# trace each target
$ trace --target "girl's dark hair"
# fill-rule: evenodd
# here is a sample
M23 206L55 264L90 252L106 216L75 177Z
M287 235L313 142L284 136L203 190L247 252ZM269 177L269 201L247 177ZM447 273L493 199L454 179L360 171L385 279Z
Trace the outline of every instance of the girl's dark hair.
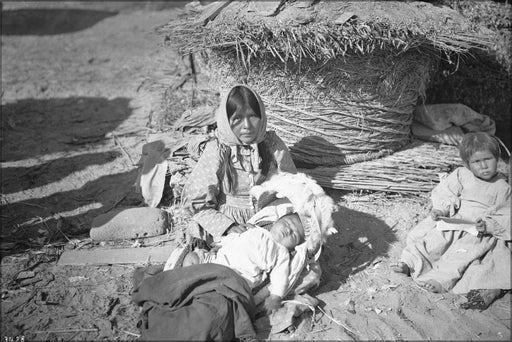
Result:
M495 138L488 134L483 132L473 132L465 134L459 147L459 153L462 160L467 163L472 155L476 152L484 150L489 150L497 160L500 156L500 149L499 142Z
M227 99L226 104L226 109L228 120L230 119L233 114L244 109L248 107L254 111L261 118L261 113L259 104L258 100L255 95L251 90L246 87L242 86L235 86L230 92Z
M261 112L258 100L254 93L246 87L242 86L236 86L229 93L226 103L226 111L228 119L229 120L233 114L248 107L254 111L261 118ZM226 178L227 182L225 183L226 189L224 189L227 193L231 193L235 187L236 179L234 179L235 173L233 166L231 164L230 149L226 148L223 153L224 157L223 164L224 162L224 175ZM259 154L262 160L259 166L263 176L267 176L272 160L272 156L264 141L257 144Z
M226 182L224 184L224 191L227 193L231 193L236 186L236 173L232 164L231 159L231 150L228 146L224 146L221 149L222 158L221 162L224 166L224 177L226 178ZM257 144L258 151L261 158L261 160L259 167L261 171L261 175L266 177L270 169L271 164L273 160L273 156L266 143L263 141Z

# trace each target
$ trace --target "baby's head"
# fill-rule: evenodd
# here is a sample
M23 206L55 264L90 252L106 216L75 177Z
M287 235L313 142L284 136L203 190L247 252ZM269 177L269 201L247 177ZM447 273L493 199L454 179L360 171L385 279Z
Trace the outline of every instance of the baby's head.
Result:
M497 173L497 166L500 155L500 147L498 141L487 133L481 132L473 132L465 135L459 147L460 156L466 166L476 177L487 181L492 179Z
M304 228L298 214L292 213L281 217L274 223L270 229L270 233L274 240L284 246L289 250L293 250L296 246L304 242L305 237Z

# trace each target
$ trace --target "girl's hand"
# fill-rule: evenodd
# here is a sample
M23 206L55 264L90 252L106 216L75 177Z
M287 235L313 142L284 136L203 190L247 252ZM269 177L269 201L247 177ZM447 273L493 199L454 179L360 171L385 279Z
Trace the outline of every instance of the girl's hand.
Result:
M437 209L433 209L431 212L431 216L432 220L437 221L438 221L440 216L443 216L444 213L441 210Z
M476 221L476 228L478 232L483 234L486 233L486 223L482 218L478 218Z

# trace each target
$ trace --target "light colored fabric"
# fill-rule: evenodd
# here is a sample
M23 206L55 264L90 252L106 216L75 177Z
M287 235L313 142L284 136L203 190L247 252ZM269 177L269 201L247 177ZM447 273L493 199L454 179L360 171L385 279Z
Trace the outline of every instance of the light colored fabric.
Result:
M445 290L452 290L456 293L466 293L473 289L488 289L492 288L511 289L510 271L512 254L507 244L510 239L510 187L503 178L499 175L489 182L478 179L467 168L458 168L441 182L432 192L433 208L443 210L445 214L472 221L482 217L487 222L487 230L493 236L477 237L466 232L454 230L441 231L436 228L436 223L428 216L408 234L406 246L400 259L411 267L413 279L419 283L430 279L438 281Z
M465 272L463 277L457 282L452 291L455 293L466 293L473 289L511 289L511 278L512 280L510 257L511 259L511 248L504 240L498 240L495 245L491 248L481 260L479 259L473 261Z
M316 253L312 258L308 258L308 254L310 243L307 241L295 247L295 252L290 263L290 270L288 278L289 287L288 285L287 295L294 288L294 293L299 294L305 292L300 289L308 289L317 285L319 278L312 282L310 278L304 277L304 281L300 282L300 277L310 273L310 269L320 270L320 266L316 265L321 253L321 247L316 249ZM281 217L291 213L295 212L294 206L292 204L287 198L281 198L272 202L253 216L248 222L252 224L259 225L277 221ZM299 289L295 289L296 285L300 287Z
M277 221L281 217L294 212L294 208L292 204L288 199L284 198L280 198L275 200L260 210L247 221L247 223L258 225L262 225Z
M326 241L328 236L337 233L332 216L337 207L334 202L314 180L303 173L295 173L279 172L263 183L258 186L254 186L250 191L251 195L259 203L261 198L272 197L268 194L274 193L276 198L286 198L292 203L294 210L298 214L303 225L306 239L308 246L308 252L310 255L315 254L322 244Z
M230 234L220 240L220 246L211 262L229 267L233 269L248 281L249 285L253 288L262 283L266 278L268 273L270 279L269 291L272 294L284 297L288 289L288 277L290 269L289 266L290 259L288 250L283 246L273 240L269 232L262 228L257 227L248 230L240 234Z
M458 145L462 140L464 132L485 132L493 135L495 132L495 123L489 116L478 113L464 104L456 103L454 104L441 104L421 105L415 108L413 116L414 120L412 126L413 135L425 140L439 142L452 145Z
M210 137L204 134L199 136L180 132L166 132L164 133L151 134L148 138L148 143L144 144L142 148L142 154L138 163L141 167L136 185L137 184L146 204L151 207L156 207L160 202L163 195L163 191L165 183L165 179L168 167L168 163L167 159L171 156L178 150L186 146L189 141L193 139L199 139L206 140Z
M490 223L487 228L489 232L498 238L505 240L511 240L510 227L510 187L503 176L499 174L492 180L488 182L475 177L470 170L464 167L459 167L443 180L434 189L431 196L433 208L441 210L446 214L454 217L474 221L481 218ZM456 213L450 215L450 211Z
M167 166L165 150L165 144L161 141L154 141L144 145L142 149L142 156L141 161L143 165L139 178L139 184L141 192L146 204L151 207L155 207L159 204L162 197L165 181L165 177Z
M428 141L439 142L444 144L457 146L461 142L464 135L463 131L460 127L454 126L445 129L441 131L437 131L419 122L413 121L411 127L412 135L420 139Z
M215 238L220 237L228 227L235 223L239 224L246 223L255 213L249 196L249 192L252 183L261 184L265 179L281 170L294 173L296 169L286 146L274 132L270 131L265 136L265 144L273 158L267 175L259 174L253 179L251 174L243 169L238 162L233 165L235 185L230 196L235 196L248 202L244 206L228 205L226 201L226 192L224 188L225 181L224 166L225 161L223 154L222 146L217 139L208 142L202 155L193 171L189 177L182 196L184 205L191 209L195 213L194 221Z

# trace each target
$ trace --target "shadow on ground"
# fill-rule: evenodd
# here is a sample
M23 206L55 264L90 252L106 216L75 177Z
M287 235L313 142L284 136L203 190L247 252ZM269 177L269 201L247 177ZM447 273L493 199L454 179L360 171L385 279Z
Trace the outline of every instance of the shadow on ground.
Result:
M45 197L1 205L1 244L0 253L2 257L31 248L36 248L60 241L66 242L68 239L88 237L91 222L94 217L109 211L121 204L126 205L141 205L141 199L133 187L138 173L137 168L126 172L104 176L89 182L77 189L57 193ZM61 217L62 213L68 213Z
M8 194L39 187L59 181L65 178L66 176L82 170L91 165L100 165L105 164L119 157L123 157L121 153L117 151L106 151L108 152L88 153L80 154L65 158L55 159L34 166L26 167L12 167L2 168L1 172L2 176L2 193Z
M105 143L105 135L112 131L131 115L128 98L119 98L109 99L101 97L71 97L60 99L23 99L12 103L8 103L1 106L1 128L3 136L1 161L6 162L38 157L57 152L68 152L76 150L90 149L95 146Z
M372 215L347 208L341 207L334 217L339 233L330 237L324 247L320 260L322 271L322 281L320 287L316 290L316 294L337 290L346 282L348 277L357 273L371 266L381 257L386 256L389 250L390 244L397 241L396 235L386 223L380 219Z
M25 99L3 105L1 121L2 141L1 191L2 195L1 219L2 229L2 254L11 253L29 247L39 246L88 232L92 218L106 211L118 202L124 200L127 194L134 190L133 185L137 177L137 169L123 170L110 164L115 159L124 157L115 143L107 134L112 132L129 117L131 111L128 98L109 99L98 97L73 97L61 99ZM65 178L78 172L89 179L95 178L77 189L62 191L60 181L66 182ZM17 192L26 191L42 186L49 186L48 191L53 194L43 197L18 200ZM97 178L95 169L87 170L94 165L105 165L102 174L108 174Z
M118 12L109 11L82 9L19 9L2 11L2 35L36 35L40 36L47 35L53 35L76 32L89 28L106 18L116 15Z

